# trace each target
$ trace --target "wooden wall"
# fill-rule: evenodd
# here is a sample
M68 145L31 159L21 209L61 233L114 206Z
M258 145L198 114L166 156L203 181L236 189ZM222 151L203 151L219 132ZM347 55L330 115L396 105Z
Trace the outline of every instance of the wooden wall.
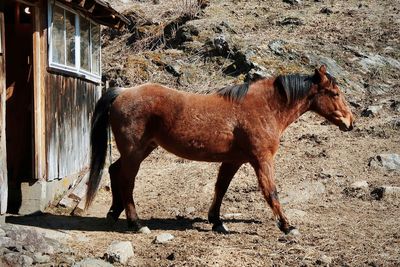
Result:
M46 80L46 102L45 106L46 136L46 146L47 180L51 180L61 178L79 173L88 166L90 147L89 137L90 133L90 122L95 104L101 93L101 89L95 84L79 78L69 77L63 75L48 73Z
M6 141L5 130L6 120L5 116L6 108L6 93L5 82L6 84L5 76L5 72L4 33L4 17L2 3L0 3L0 36L1 47L0 56L0 214L4 214L7 210L8 188L7 166L6 153Z

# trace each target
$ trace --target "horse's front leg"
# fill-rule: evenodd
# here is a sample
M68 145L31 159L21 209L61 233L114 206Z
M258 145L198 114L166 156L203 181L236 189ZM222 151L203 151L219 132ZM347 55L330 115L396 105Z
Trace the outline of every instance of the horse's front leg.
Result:
M274 178L274 170L273 161L272 157L264 157L252 163L252 165L256 173L260 187L265 198L272 210L274 215L277 220L278 226L280 230L286 234L288 234L296 228L290 225L287 218L283 212L279 201L275 183Z

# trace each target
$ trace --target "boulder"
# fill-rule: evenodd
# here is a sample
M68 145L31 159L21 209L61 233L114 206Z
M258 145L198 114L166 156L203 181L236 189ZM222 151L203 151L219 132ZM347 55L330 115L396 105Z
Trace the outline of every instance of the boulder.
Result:
M127 263L128 259L133 256L134 256L132 245L130 241L113 241L107 249L106 254L105 252L104 257L108 262L113 263L119 263L123 264Z
M157 244L163 244L168 242L174 239L174 236L172 234L168 233L163 233L159 235L158 235L153 242Z
M372 105L368 107L361 112L361 116L366 117L376 116L378 113L383 107L380 105Z
M400 169L400 155L392 153L393 154L380 154L370 159L369 166L375 168L381 168L385 169L389 171L399 171Z

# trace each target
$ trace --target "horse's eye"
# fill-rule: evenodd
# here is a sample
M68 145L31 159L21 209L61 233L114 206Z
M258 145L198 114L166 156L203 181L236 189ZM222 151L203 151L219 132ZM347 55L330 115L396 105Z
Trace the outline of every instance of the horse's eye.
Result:
M337 96L338 98L339 94L338 92L334 92L333 91L332 96L336 98Z

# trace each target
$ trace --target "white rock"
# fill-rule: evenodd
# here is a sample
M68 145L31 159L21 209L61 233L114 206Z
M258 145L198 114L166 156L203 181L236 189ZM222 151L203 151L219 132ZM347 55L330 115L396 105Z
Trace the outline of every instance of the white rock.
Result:
M163 233L159 235L155 238L154 243L158 244L162 244L170 241L174 239L174 236L172 234L168 233Z
M150 234L151 232L151 230L146 226L141 227L138 231L138 233L145 234Z
M111 263L115 263L116 262L124 264L127 262L130 257L134 256L132 245L130 241L113 241L109 247L108 247L106 252L104 256L107 261Z
M362 180L361 181L357 181L351 184L351 188L356 189L367 189L369 186L367 182L368 181Z
M3 237L7 236L6 235L6 232L2 229L0 227L0 238Z
M21 266L25 267L26 266L32 266L33 264L33 259L30 257L26 255L21 255L19 258L18 262Z
M49 255L45 255L39 252L35 252L37 253L34 253L33 258L34 263L39 263L39 264L43 263L47 263L50 262L50 257Z
M398 154L380 154L372 158L371 159L369 165L372 167L381 167L390 171L399 170L400 170L400 155Z
M185 210L186 214L191 214L195 212L197 210L193 207L187 207Z

